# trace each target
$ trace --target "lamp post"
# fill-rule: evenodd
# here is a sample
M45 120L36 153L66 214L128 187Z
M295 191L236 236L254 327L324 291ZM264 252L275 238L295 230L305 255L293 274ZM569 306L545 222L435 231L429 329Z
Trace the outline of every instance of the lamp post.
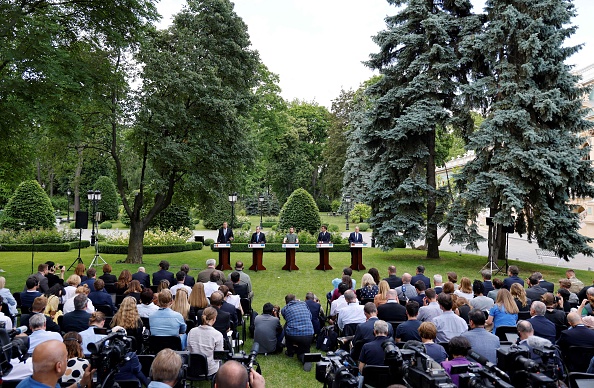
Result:
M263 211L263 205L265 198L263 194L260 194L258 198L259 203L260 207L260 214L261 218L260 223L260 229L262 229Z
M348 232L349 228L349 214L350 208L351 196L349 195L345 195L344 200L344 201L346 204L346 229Z
M234 224L234 208L235 204L237 201L237 192L233 192L232 194L229 194L228 199L231 204L232 208L231 219L231 227L233 230Z
M97 205L101 198L101 192L98 190L89 190L87 193L87 198L92 204L92 228L91 241L91 245L95 245L96 239L95 229L96 223L96 219ZM97 234L98 232L98 225L97 227Z
M67 195L67 222L70 222L69 212L70 208L70 198L71 192L69 188L66 193Z

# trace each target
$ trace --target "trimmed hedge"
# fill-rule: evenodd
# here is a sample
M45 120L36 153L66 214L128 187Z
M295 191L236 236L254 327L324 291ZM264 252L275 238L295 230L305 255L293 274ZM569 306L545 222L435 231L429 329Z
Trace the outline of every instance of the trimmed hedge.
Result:
M200 250L203 248L203 244L200 242L190 242L192 243L178 244L173 245L151 246L143 246L143 254L152 254L171 253L188 251L193 250ZM128 245L121 245L99 244L99 252L107 254L128 254Z
M262 227L265 228L269 228L273 227L273 226L278 224L278 221L273 222L269 222L263 221L262 223Z
M82 240L81 239L80 244L81 249L87 248L91 245L89 240ZM78 249L79 243L79 241L71 241L73 242L69 242L71 250L72 249Z
M71 247L70 243L57 243L53 244L34 244L34 252L63 252L70 251ZM0 248L0 250L5 251L31 251L33 247L32 244L3 244Z
M249 248L247 243L235 243L231 245L231 252L251 252L253 248ZM286 248L282 248L282 243L267 243L264 250L267 252L284 252ZM302 252L318 252L318 248L316 248L316 244L301 244L297 250L297 251ZM349 252L350 250L349 244L334 244L333 248L331 248L331 251L336 252ZM211 251L218 251L218 249L211 246Z

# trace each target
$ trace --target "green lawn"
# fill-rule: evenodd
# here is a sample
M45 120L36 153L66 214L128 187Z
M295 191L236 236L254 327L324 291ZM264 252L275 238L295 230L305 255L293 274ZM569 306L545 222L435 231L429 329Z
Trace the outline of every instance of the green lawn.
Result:
M334 269L326 272L313 270L319 261L316 253L297 253L296 263L301 270L290 272L280 270L285 260L284 253L265 253L264 264L268 270L259 272L245 271L251 276L255 291L254 308L261 313L262 304L269 302L283 306L286 293L294 293L303 300L306 292L313 291L320 299L325 307L325 294L331 287L331 280L341 275L342 268L350 264L350 257L348 251L343 253L331 253L330 262ZM474 279L479 278L479 271L486 262L486 258L474 255L443 252L440 260L428 260L424 258L425 252L408 249L397 249L387 252L369 248L364 251L364 266L379 268L381 276L387 276L387 266L395 264L400 275L404 272L413 273L417 265L421 263L427 267L426 274L431 277L435 272L444 275L449 271L457 271L459 280L463 275ZM314 370L308 373L302 371L296 358L289 359L284 355L258 356L265 377L269 387L293 386L308 387L319 387L320 383L316 383ZM150 273L156 271L158 262L164 258L171 262L171 270L175 273L181 264L188 263L192 269L191 274L195 276L197 271L205 267L205 259L218 257L208 247L204 250L172 254L144 255L144 265ZM7 280L7 287L14 291L22 290L24 282L31 269L31 254L24 252L0 252L0 265L6 272L2 274ZM520 267L520 276L525 278L533 271L541 271L547 279L557 284L557 280L563 278L565 269L528 263L512 262ZM35 253L35 265L50 260L69 266L77 255L77 250L64 253ZM104 259L113 266L116 275L125 268L135 272L138 265L116 264L116 260L122 260L126 257L119 255L103 255ZM233 253L230 261L242 260L249 267L251 260L251 253ZM590 272L578 270L575 275L587 285L594 279ZM82 251L81 257L86 265L90 264L94 252L91 247ZM359 285L364 272L353 274ZM249 352L251 341L247 342L245 350Z

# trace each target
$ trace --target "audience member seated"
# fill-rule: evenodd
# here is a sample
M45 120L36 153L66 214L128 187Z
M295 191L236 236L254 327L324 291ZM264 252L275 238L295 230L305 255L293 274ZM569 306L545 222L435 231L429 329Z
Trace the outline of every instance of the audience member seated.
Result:
M188 264L183 264L179 269L185 273L185 277L184 284L189 287L192 288L196 282L194 278L195 277L190 276L189 274L190 268Z
M172 310L177 312L181 314L184 319L185 320L191 319L190 318L189 314L190 306L186 289L178 288L177 294L175 297L174 302L172 306Z
M494 289L490 291L487 293L487 297L491 298L494 302L495 301L499 290L503 288L503 281L498 278L494 278L492 282Z
M224 296L225 294L224 300L228 303L235 307L235 308L241 312L241 315L243 315L243 309L241 305L241 298L237 295L235 294L234 289L229 287L225 285L221 285L218 290L222 292ZM238 317L238 321L239 319L241 317Z
M378 286L379 292L378 290L378 294L374 297L374 303L376 307L380 305L385 304L387 300L387 293L390 289L390 285L389 284L386 280L381 280Z
M95 290L94 285L94 283L96 279L96 269L94 268L89 268L87 271L87 280L86 280L80 284L83 285L87 285L87 286L91 292Z
M482 283L484 287L484 295L486 296L491 291L495 289L491 280L492 274L491 270L485 269L481 271L481 274L483 281Z
M378 307L378 319L386 321L407 321L406 308L399 303L396 294L396 290L390 289L387 294L387 299L386 303Z
M140 296L140 302L142 303L136 305L138 313L141 318L149 318L151 314L159 309L159 307L153 303L153 299L154 295L153 291L149 288L144 288Z
M168 290L162 290L158 296L159 310L156 311L149 316L150 331L152 336L179 336L182 344L182 349L186 349L186 336L185 332L187 327L183 316L170 308L173 303L171 292Z
M357 280L352 279L352 270L350 267L344 267L342 273L341 278L336 278L332 280L332 284L333 290L337 289L339 284L343 282L342 277L342 276L347 275L351 277L352 281L351 289L354 290L356 289L356 281Z
M29 320L29 327L32 332L29 338L29 353L32 353L34 351L35 347L44 342L51 340L56 340L62 342L62 337L59 333L46 331L46 317L42 314L33 314Z
M401 278L397 276L397 271L396 266L392 265L388 267L388 277L383 279L384 280L388 283L391 289L394 289L400 286L402 286L402 280Z
M473 299L474 297L474 293L472 287L471 280L467 277L462 277L460 281L460 284L458 289L454 291L454 294L460 297L462 297L469 301Z
M45 315L44 312L48 302L48 299L44 296L40 296L35 299L31 308L31 314L26 314L22 315L20 321L20 325L28 327L27 335L31 335L31 328L30 330L29 320L33 315L38 314L44 315L46 322L46 328L45 330L58 333L61 331L59 325L53 321L51 317Z
M169 266L169 262L165 260L161 260L159 263L160 270L152 274L153 283L152 281L152 285L157 285L163 280L168 280L170 285L176 284L175 278L172 272L168 272Z
M179 381L181 376L180 371L183 365L182 360L180 355L171 349L165 348L159 352L152 363L150 372L151 376L151 381L147 388L155 388L174 387Z
M441 315L442 311L437 301L437 297L436 292L432 289L426 289L425 294L427 305L419 307L419 313L417 319L422 322L430 322L437 316Z
M448 355L443 346L434 342L436 338L437 334L437 329L435 325L431 322L424 322L418 327L419 335L424 346L427 354L435 361L439 363L443 361L447 360Z
M146 273L146 271L144 267L139 267L136 273L132 274L132 280L138 280L143 288L150 288L151 283L150 282L150 275Z
M143 334L144 326L139 314L138 313L136 300L133 297L129 296L123 300L117 313L113 317L110 324L111 328L118 327L125 329L128 336L136 339L136 350L140 350L143 339Z
M469 321L468 315L471 309L471 307L467 299L461 296L453 295L452 294L452 298L454 303L454 309L453 307L454 312L458 315L459 315L468 325Z
M361 283L360 296L361 299L372 299L376 296L379 291L379 289L373 278L371 274L368 273L363 275Z
M452 367L459 365L469 364L471 361L466 358L466 356L471 348L471 344L467 338L460 336L456 336L451 339L449 343L449 352L452 356L452 360L448 361L443 361L441 364L442 366L451 378L453 383L457 386L459 386L459 374L451 374Z
M47 299L47 303L43 312L56 326L58 330L49 330L50 324L47 323L48 331L59 331L59 329L57 326L58 322L58 318L63 315L63 311L59 310L60 301L58 297L54 295L50 295Z
M460 287L458 286L457 282L457 279L458 277L456 272L450 271L451 272L447 272L447 274L448 282L453 284L454 288L454 291L452 291L452 293Z
M38 264L38 272L29 276L37 280L38 287L38 291L44 294L49 292L48 281L46 276L48 272L48 264ZM23 292L27 291L30 287L26 284L25 289L24 287Z
M176 277L177 283L173 286L171 288L172 295L176 295L177 290L181 288L186 290L187 295L190 295L192 290L189 286L185 285L186 273L186 272L180 270L176 273Z
M218 290L220 284L221 286L222 282L222 279L220 275L219 271L212 271L210 274L210 280L204 284L204 288L206 297L209 298L213 292Z
M224 363L217 374L214 384L214 388L265 388L265 381L263 377L252 368L249 372L249 377L248 372L244 365L236 361L231 360Z
M4 277L0 276L0 295L8 306L10 314L11 315L15 315L18 313L16 300L8 288L5 287L6 283L6 279Z
M170 288L170 284L169 280L164 279L160 281L157 288L157 294L161 292L162 290L166 290L170 291L169 286Z
M469 302L473 309L478 309L484 312L488 312L494 305L494 301L490 298L484 296L485 292L483 282L479 281L480 280L475 280L473 284L473 290L475 297Z
M364 344L359 355L359 370L361 374L365 365L376 365L380 366L384 364L385 353L383 347L383 343L386 341L392 341L392 339L388 337L388 323L382 320L376 320L374 323L374 332L375 338L371 341Z
M489 360L491 362L495 364L497 363L497 350L500 346L499 338L495 335L485 330L485 317L484 312L478 309L472 309L469 314L469 320L470 330L461 334L461 336L467 338L469 341L473 350Z
M62 291L64 284L64 275L66 268L63 266L57 265L52 261L48 261L44 264L48 264L48 271L46 275L48 282L48 294L52 294L58 296L62 296ZM58 270L58 274L56 274L56 269Z
M571 281L568 279L560 279L559 282L559 289L566 289L570 294L569 302L572 303L576 304L580 303L580 301L586 298L586 292L588 288L594 287L594 286L589 286L585 287L577 294L570 291L571 285Z
M578 309L578 313L582 316L593 316L594 314L594 287L586 290L586 298L582 300L582 301Z
M444 284L442 292L453 296L456 289L457 289L458 285L456 285L453 283L448 281Z
M497 294L497 298L495 304L489 312L489 317L486 323L488 325L492 325L492 332L495 333L498 326L515 326L516 324L519 310L509 291L503 287Z
M63 342L66 347L68 355L67 365L66 370L61 379L61 383L72 384L79 383L90 364L89 360L85 359L82 348L82 338L78 332L67 332L63 338Z
M530 307L532 303L532 299L528 298L526 295L525 289L518 283L514 283L511 287L510 292L518 308L518 312L526 311L530 311ZM536 300L540 300L540 296L539 298Z
M578 279L575 275L575 271L573 269L569 269L567 270L566 271L566 278L570 280L571 284L569 291L578 294L583 287L584 287L584 283Z
M75 296L76 294L76 290L80 284L81 282L80 276L73 274L73 275L69 276L66 282L69 285L65 287L64 286L62 300L64 302L69 299Z
M21 302L21 306L29 308L32 306L33 302L37 297L42 296L42 293L38 291L39 282L38 282L37 278L31 276L27 279L26 284L26 291L21 292L20 296Z
M113 300L110 294L104 291L105 284L102 279L96 279L94 285L95 291L91 291L88 296L89 300L93 303L94 306L99 305L106 305L110 307L111 311L111 316L116 311L114 303L113 305Z
M533 301L539 301L542 295L549 291L541 286L537 274L532 274L528 279L528 287L529 287L526 291L526 296Z
M312 292L308 292L305 297L305 301L312 315L312 324L314 329L314 333L317 335L321 329L324 325L325 319L319 300Z
M524 286L524 281L518 276L519 272L519 270L517 266L513 265L508 267L508 277L503 280L503 288L504 288L509 291L513 283L519 283L523 288Z
M443 290L443 284L444 286L442 275L438 274L435 274L433 277L434 281L434 285L433 290L435 291L436 295L439 295Z
M218 283L217 286L223 284L223 279L225 279L224 274L220 271L215 268L216 264L216 260L212 259L207 259L206 264L207 268L199 272L198 276L197 281L204 283L208 283L211 279L211 273L215 272L219 273Z
M259 354L267 354L280 353L283 347L282 343L283 337L283 330L278 317L274 316L274 307L270 302L263 305L263 313L255 317L254 322L255 329L254 336L254 342L259 343Z
M539 286L546 290L546 292L550 292L553 293L554 291L554 284L551 282L544 280L541 272L534 272L533 275L535 275L538 280L539 284Z
M556 343L562 352L567 352L570 346L583 346L594 347L594 330L589 329L584 325L580 316L578 313L570 312L567 317L568 322L571 327L572 328L562 331L560 336Z
M342 283L346 284L348 287L348 289L353 289L354 281L349 275L344 275L343 273L342 278ZM333 301L339 298L341 295L337 286L337 288L332 291L331 294L331 300ZM358 292L360 293L360 289Z
M544 303L539 301L534 301L531 306L530 311L531 318L529 320L532 326L535 335L546 339L554 343L556 339L556 328L554 323L545 317L546 311L546 307Z
M188 299L190 306L189 314L190 318L199 322L196 317L200 314L201 314L202 310L209 306L209 303L204 291L204 284L200 282L196 282L192 288L192 292Z
M150 384L149 380L143 372L142 370L142 366L136 352L128 352L125 356L126 361L120 366L119 370L115 375L115 381L132 380L136 380L144 386L148 386Z
M130 296L132 297L136 300L137 304L140 300L140 293L142 292L142 288L139 281L135 280L131 280L129 284L127 289L124 293L123 295L126 296Z
M395 336L396 342L406 342L412 340L421 341L421 339L418 330L421 323L417 318L418 317L419 305L416 301L409 301L406 306L406 310L407 320L399 325L396 330Z
M240 276L239 272L235 272L231 273L229 278L233 284L234 289L236 294L240 296L240 298L244 298L248 299L249 294L247 284L241 282L240 280Z
M416 301L419 305L420 306L424 306L425 304L425 300L426 296L425 291L426 291L426 287L425 283L421 280L418 280L413 284L416 292L418 294L414 297L409 299L409 303L411 301Z
M364 313L366 318L366 322L359 324L356 329L354 336L351 341L353 346L351 350L351 354L356 361L359 357L359 353L355 353L356 349L354 345L358 342L363 341L361 342L366 343L371 342L374 338L374 323L378 321L377 312L377 308L373 303L369 302L364 305ZM388 334L391 338L393 335L393 331L392 326L390 323L388 326Z
M562 305L563 309L564 312L567 313L571 311L571 304L569 301L570 296L570 292L567 290L562 288L557 290L557 296L560 300L560 305Z
M74 297L69 299L64 303L63 310L64 314L67 314L75 310ZM76 290L75 297L79 295L84 295L88 297L90 291L87 285L82 285L84 286L79 286ZM91 300L87 300L87 308L86 310L89 314L95 311L94 305Z
M553 294L548 292L543 294L541 298L542 302L546 305L547 310L545 314L545 317L553 322L557 328L565 328L568 324L567 319L562 307L560 307Z
M220 365L220 361L214 359L214 351L224 351L224 339L222 334L212 326L216 320L218 310L212 307L207 307L202 314L202 324L192 329L188 335L188 345L187 350L191 353L199 353L206 356L208 365L208 375L211 380L218 370Z
M132 280L132 276L129 270L125 269L123 269L119 276L116 285L115 283L116 295L124 295L125 292L128 288L129 284Z
M416 284L416 282L420 280L424 282L425 285L425 289L430 288L431 288L431 282L429 278L428 277L424 275L425 271L425 267L423 265L419 265L416 269L416 275L412 277L411 282L412 284Z
M75 274L79 276L81 281L81 283L87 280L86 272L86 268L84 264L83 263L79 263L75 268Z
M347 305L344 295L345 292L350 289L348 284L346 283L340 283L338 287L338 291L340 295L338 298L331 303L330 316L333 317L344 307Z
M368 272L372 277L375 283L375 284L379 284L380 278L379 270L376 268L373 267L369 269Z
M411 283L412 276L408 273L404 273L402 277L402 286L400 286L395 289L397 293L397 300L404 304L410 299L416 297L417 293L415 287Z
M468 326L466 322L452 311L453 305L452 295L443 292L436 298L439 304L443 314L433 318L433 322L437 329L437 343L448 342L452 338L460 335L468 330Z
M88 305L88 300L87 296L83 293L73 297L74 311L64 314L62 329L66 332L72 331L81 332L85 330L89 327L89 321L91 314L87 311Z
M248 293L248 299L252 300L253 298L254 293L253 292L252 285L250 277L247 273L244 272L244 266L243 262L239 261L237 261L235 265L235 271L233 272L238 272L240 275L240 283L247 285ZM231 280L231 273L229 276L229 280ZM239 295L239 291L236 290L236 291Z
M111 275L112 269L111 265L107 264L104 264L102 268L103 275L99 276L99 279L101 279L107 284L115 284L118 280L116 276L112 274Z
M306 304L296 299L294 294L288 294L285 298L286 305L282 308L281 313L286 322L285 327L286 356L292 357L296 352L301 362L305 362L303 358L304 353L309 352L310 346L313 340L314 333L313 328L311 314ZM308 362L303 364L306 371L311 370L311 363ZM354 292L350 291L352 294L354 297Z
M60 387L58 382L66 371L67 367L68 353L65 346L62 342L60 336L60 341L56 340L50 340L38 345L32 355L33 365L33 374L21 382L17 387L21 388L32 387ZM91 372L89 367L78 384L73 384L68 388L84 388L90 385L91 381Z
M226 337L230 331L236 329L232 322L231 314L228 312L221 309L221 307L224 301L224 297L221 291L215 291L211 296L210 300L211 306L217 309L217 314L215 324L214 322L213 327ZM201 322L202 320L201 316L204 312L200 310L197 316L197 322Z
M95 312L90 315L88 322L88 328L80 332L79 333L82 339L82 346L83 352L87 357L91 354L88 348L88 344L97 342L98 341L105 337L105 334L96 334L95 331L96 328L103 329L105 324L105 315L101 312Z
M343 307L340 311L338 315L338 319L337 324L341 331L345 329L343 328L347 325L355 323L362 323L366 321L365 313L363 312L364 306L360 305L356 297L355 293L351 290L347 290L344 295L347 306Z
M541 356L534 352L534 348L539 349L549 346L554 345L548 340L534 335L534 331L532 326L529 320L519 320L517 324L518 340L518 345L527 348L530 352L530 358L536 362L541 362L542 360Z

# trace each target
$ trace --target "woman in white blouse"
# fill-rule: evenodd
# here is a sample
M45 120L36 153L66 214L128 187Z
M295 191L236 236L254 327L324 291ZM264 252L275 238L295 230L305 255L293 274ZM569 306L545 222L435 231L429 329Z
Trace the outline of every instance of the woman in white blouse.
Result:
M188 336L187 343L187 350L191 353L199 353L206 356L208 365L208 375L214 377L219 368L220 364L219 361L214 359L214 351L224 351L223 340L224 342L223 336L220 332L212 327L216 320L217 314L217 310L212 307L208 307L203 311L202 318L202 325L196 327L191 330Z

